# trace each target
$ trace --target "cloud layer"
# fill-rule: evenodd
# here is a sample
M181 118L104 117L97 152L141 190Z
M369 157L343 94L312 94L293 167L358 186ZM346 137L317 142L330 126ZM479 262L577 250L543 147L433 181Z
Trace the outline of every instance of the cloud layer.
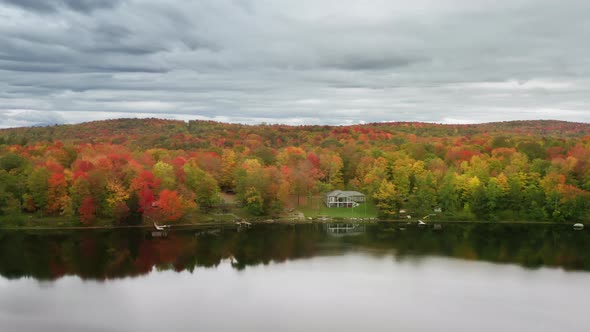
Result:
M515 119L555 119L590 122L590 46L588 42L590 1L524 0L503 1L481 0L346 1L308 0L277 1L273 0L202 0L198 1L110 0L0 0L0 127L65 123L120 117L162 117L178 119L208 119L242 123L337 124L388 121L422 121L452 123L499 121Z

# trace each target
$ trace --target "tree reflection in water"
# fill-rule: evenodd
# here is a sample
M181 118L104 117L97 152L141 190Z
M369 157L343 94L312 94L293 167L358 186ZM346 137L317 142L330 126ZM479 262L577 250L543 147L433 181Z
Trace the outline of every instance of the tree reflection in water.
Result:
M316 256L337 254L352 250L362 250L375 255L393 255L397 258L439 255L464 259L517 264L532 268L544 266L559 267L570 270L590 270L590 236L587 231L573 231L569 225L493 224L446 224L443 230L407 226L403 231L394 224L377 224L354 227L327 226L318 224L306 225L259 225L239 232L233 229L183 230L171 230L166 237L152 237L150 231L140 230L82 231L0 231L0 274L6 278L31 277L42 280L54 280L66 275L76 275L83 279L101 280L143 275L155 268L159 270L192 271L199 268L215 267L227 259L235 269L243 269L248 266ZM344 228L354 230L349 233L340 230ZM339 229L336 237L334 229Z

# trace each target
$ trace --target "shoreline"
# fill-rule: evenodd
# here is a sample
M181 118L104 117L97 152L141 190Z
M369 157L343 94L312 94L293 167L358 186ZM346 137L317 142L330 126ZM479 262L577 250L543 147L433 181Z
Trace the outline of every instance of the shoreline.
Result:
M292 220L270 219L268 220L245 220L238 222L219 222L191 223L169 224L167 230L199 228L230 227L241 227L241 222L247 222L248 226L253 225L267 225L271 224L284 225L323 224L343 223L362 224L384 224L388 223L392 224L409 225L418 225L418 221L396 220L381 220L377 219L373 220L334 219L314 220L300 220L296 221ZM53 231L56 230L96 230L139 229L154 229L153 224L139 224L137 225L111 225L89 226L48 226L44 225L34 226L0 226L0 231L39 230ZM442 224L501 224L544 225L572 225L576 223L582 223L585 227L587 222L578 222L570 221L562 222L540 221L480 221L458 220L449 220L439 221L431 220L425 225Z

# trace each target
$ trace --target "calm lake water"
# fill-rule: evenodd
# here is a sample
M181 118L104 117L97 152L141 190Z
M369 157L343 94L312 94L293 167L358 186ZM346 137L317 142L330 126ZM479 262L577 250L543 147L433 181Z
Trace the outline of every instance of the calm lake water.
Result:
M0 231L0 331L378 331L590 331L590 231L572 231L569 225L533 225L455 224L439 229L394 225L341 226L315 225L261 225L248 229L172 230L165 238L144 230L120 231Z

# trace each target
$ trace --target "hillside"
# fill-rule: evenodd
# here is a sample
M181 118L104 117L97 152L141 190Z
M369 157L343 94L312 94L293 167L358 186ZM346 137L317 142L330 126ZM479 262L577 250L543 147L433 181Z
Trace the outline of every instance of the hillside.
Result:
M559 139L580 137L590 135L590 124L550 120L501 122L463 125L451 125L411 122L377 123L347 126L320 126L250 125L232 124L198 120L186 122L182 121L155 119L114 119L116 120L96 121L73 125L62 125L5 129L0 129L0 143L17 144L32 142L63 140L61 141L125 144L135 144L144 148L156 147L171 148L187 148L197 148L214 145L216 140L222 139L225 144L232 144L250 135L258 135L267 144L278 147L285 145L312 143L318 139L318 135L324 139L339 139L348 135L356 137L360 134L371 134L371 138L379 140L393 136L404 136L412 134L424 139L454 136L458 137L478 135L509 136L531 136L555 138ZM276 140L279 132L280 139ZM314 136L310 142L310 136Z
M449 125L422 123L377 123L348 126L326 126L246 125L199 121L188 122L154 119L120 119L71 125L6 129L0 130L0 214L9 215L24 213L49 216L71 216L90 224L97 218L111 219L117 222L144 221L148 218L169 221L177 220L192 210L210 211L220 208L218 196L220 191L236 192L236 197L251 215L279 214L285 208L297 207L304 197L316 196L333 189L362 190L378 207L384 218L397 218L400 208L426 214L438 207L444 211L441 217L453 219L520 220L584 220L589 217L590 163L590 124L555 121L519 121L466 125Z

